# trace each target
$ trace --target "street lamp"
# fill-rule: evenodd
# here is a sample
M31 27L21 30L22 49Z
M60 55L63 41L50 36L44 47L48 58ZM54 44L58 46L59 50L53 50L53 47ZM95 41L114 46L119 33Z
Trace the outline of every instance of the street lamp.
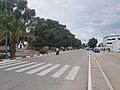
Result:
M8 58L8 32L6 31L5 35L6 33L5 37L6 35L5 46L5 50L6 58ZM7 0L6 1L6 10L5 8L6 11L6 15L7 13Z

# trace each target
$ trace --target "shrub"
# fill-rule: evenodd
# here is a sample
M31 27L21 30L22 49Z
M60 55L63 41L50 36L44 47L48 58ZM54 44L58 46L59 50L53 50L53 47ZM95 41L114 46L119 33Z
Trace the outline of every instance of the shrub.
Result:
M48 53L48 49L44 48L40 49L40 52L38 53L43 54L47 54Z

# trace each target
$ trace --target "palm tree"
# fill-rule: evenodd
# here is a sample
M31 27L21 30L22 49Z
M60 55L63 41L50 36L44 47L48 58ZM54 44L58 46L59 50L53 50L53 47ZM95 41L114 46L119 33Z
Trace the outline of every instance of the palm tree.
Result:
M8 32L9 48L10 50L10 57L15 57L16 47L16 43L17 45L20 41L20 39L24 37L28 34L25 29L25 25L22 19L16 19L15 15L12 13L8 14L0 14L0 30L1 34L0 35L0 39L4 39L5 37L5 32Z

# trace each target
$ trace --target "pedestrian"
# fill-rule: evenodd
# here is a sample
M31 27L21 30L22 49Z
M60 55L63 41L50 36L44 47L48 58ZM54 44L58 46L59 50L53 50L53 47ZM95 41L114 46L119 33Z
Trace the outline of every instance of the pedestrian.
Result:
M108 50L109 53L111 51L109 47Z
M56 55L59 55L59 48L56 48Z

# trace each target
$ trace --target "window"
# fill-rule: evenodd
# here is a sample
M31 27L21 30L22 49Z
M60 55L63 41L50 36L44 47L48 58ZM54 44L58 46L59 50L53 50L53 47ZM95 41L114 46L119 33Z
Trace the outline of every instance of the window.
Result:
M111 39L106 39L109 41Z
M117 39L120 40L120 38Z
M114 38L110 39L113 40L117 40Z
M106 44L113 44L110 42L108 43Z

